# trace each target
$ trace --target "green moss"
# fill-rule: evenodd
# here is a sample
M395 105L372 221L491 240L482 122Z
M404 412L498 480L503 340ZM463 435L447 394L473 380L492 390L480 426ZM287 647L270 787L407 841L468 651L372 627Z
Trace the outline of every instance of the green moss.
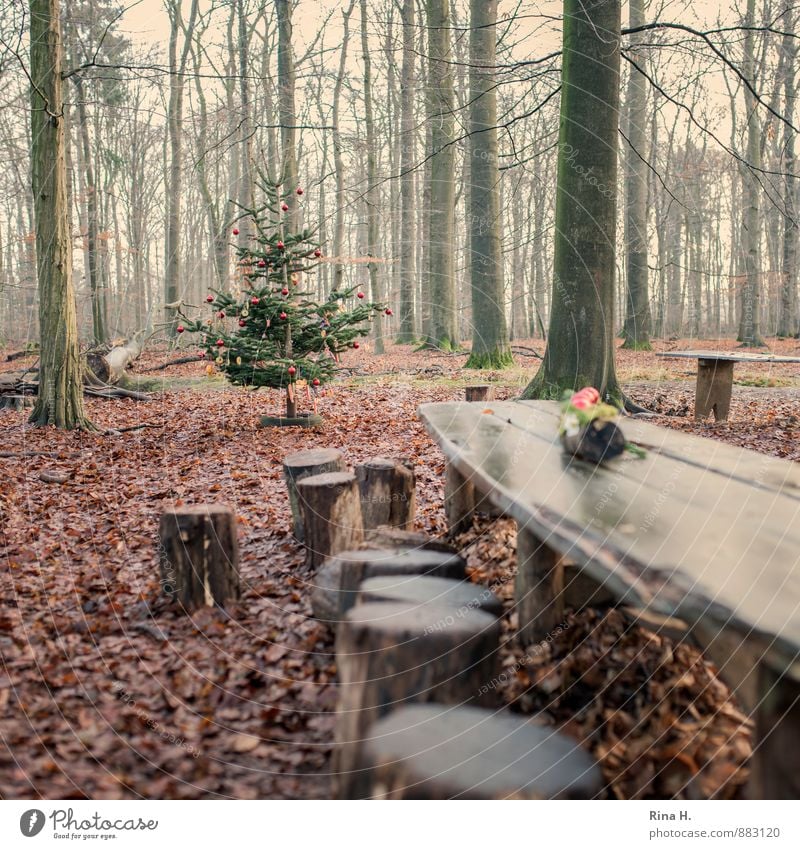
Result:
M507 368L514 365L513 357L510 351L506 349L495 348L494 350L481 353L471 353L464 367L467 369L479 369L498 370Z
M630 336L625 335L625 341L621 347L626 350L645 351L650 351L653 349L649 339L637 340Z

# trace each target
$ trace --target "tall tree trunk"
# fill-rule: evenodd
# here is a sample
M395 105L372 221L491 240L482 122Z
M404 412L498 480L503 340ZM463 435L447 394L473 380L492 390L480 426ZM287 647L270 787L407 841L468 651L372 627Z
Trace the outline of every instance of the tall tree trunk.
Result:
M372 301L383 302L384 297L379 276L377 263L371 258L378 257L378 196L374 122L373 118L371 64L367 26L367 0L360 0L362 58L364 74L364 110L367 156L367 188L365 196L367 215L367 254L370 258L368 265ZM382 315L378 312L373 319L375 353L384 354L383 324Z
M278 25L278 94L279 122L281 126L282 164L281 182L283 191L280 193L286 198L290 208L286 218L286 225L289 232L295 232L298 228L300 219L298 203L292 201L291 196L298 184L296 141L295 75L292 42L292 0L275 0Z
M345 230L345 172L342 154L342 144L340 128L340 108L341 92L346 69L347 51L349 39L349 22L354 6L355 0L351 0L347 10L343 11L343 33L338 70L334 88L332 109L334 165L336 184L336 210L334 228L334 242L333 251L336 259L333 282L333 290L340 291L344 284L344 265L342 259L344 252Z
M627 92L627 126L628 146L626 150L627 176L625 199L625 241L627 292L624 331L625 341L623 347L649 351L651 322L649 298L647 227L648 223L647 186L647 95L644 76L632 65L629 74ZM630 0L630 27L635 28L645 24L645 0ZM641 68L647 58L637 46L642 40L642 34L632 34L628 50L631 57Z
M744 202L744 213L742 221L742 234L744 258L744 280L742 288L741 311L738 339L745 347L763 346L760 327L761 272L760 243L761 232L760 187L754 173L747 171L743 176ZM759 168L761 163L760 124L755 96L746 88L745 99L747 118L747 161L752 168ZM755 0L747 0L743 45L744 55L741 72L751 85L755 86L754 34L755 18Z
M239 61L239 80L241 116L240 123L240 182L238 194L238 204L244 209L254 209L256 205L254 189L252 146L253 131L251 115L249 75L249 48L250 34L243 0L237 0L238 34L237 52ZM254 234L253 222L250 216L244 216L240 221L238 242L242 246L250 244L250 240Z
M67 429L92 427L85 415L83 405L83 369L80 357L75 300L72 276L72 250L67 193L62 78L62 50L58 0L30 0L31 155L39 297L40 365L38 397L29 421L36 425L52 425Z
M427 0L428 68L428 115L430 130L430 214L428 235L429 289L427 296L430 303L430 325L427 335L427 345L447 350L459 348L453 256L455 233L455 190L454 99L449 0Z
M489 369L502 368L512 363L505 312L500 226L499 170L497 128L496 79L495 75L496 47L497 0L470 0L470 39L469 146L470 153L468 226L470 238L470 261L472 301L472 352L466 364L466 368Z
M401 275L398 342L407 343L414 341L416 334L416 327L414 310L415 264L415 210L414 172L415 136L414 95L415 52L414 37L415 17L414 0L403 0L402 15L402 30L403 46L401 80L401 125L400 132L401 154L401 236L400 271Z
M191 35L197 15L198 0L192 0L189 19L185 29L184 43L178 58L178 46L179 34L183 27L179 0L170 0L168 7L170 18L169 60L170 68L169 98L167 120L169 152L168 189L166 194L167 214L167 229L165 247L165 304L174 304L180 297L181 274L180 247L182 191L182 169L183 103L186 65L191 42ZM176 310L171 307L165 307L165 319L168 334L174 336L176 332L177 322Z
M523 392L523 398L560 397L564 391L587 385L595 386L604 397L618 401L621 395L615 372L614 310L620 41L620 0L565 0L563 22L562 80L558 162L553 287L548 338L542 367Z
M794 174L797 163L795 149L795 132L791 127L784 125L784 159L783 170L785 174L783 192L785 212L782 251L782 273L778 330L778 336L792 336L798 331L797 318L797 308L798 202L798 181ZM783 49L785 54L784 75L784 113L789 123L793 123L795 111L796 85L797 40L795 32L796 14L793 4L788 2L784 13L783 28L786 33L783 39Z

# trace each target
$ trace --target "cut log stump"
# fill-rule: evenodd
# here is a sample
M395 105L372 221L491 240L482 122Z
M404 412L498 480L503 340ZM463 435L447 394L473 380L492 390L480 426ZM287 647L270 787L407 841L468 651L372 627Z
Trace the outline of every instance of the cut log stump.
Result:
M357 547L363 540L363 528L358 486L355 475L349 472L330 472L304 478L297 483L297 492L302 518L307 564L312 567L320 566L329 556Z
M455 547L442 539L431 537L424 533L400 530L400 529L384 525L373 529L365 529L364 536L365 547L374 548L410 549L433 550L453 554L457 553Z
M696 383L695 414L695 420L704 420L712 411L716 421L727 420L731 404L733 380L734 361L710 359L699 359Z
M409 531L413 529L416 506L415 487L415 478L413 470L398 460L379 457L371 459L356 467L356 474L359 484L362 514L365 530L387 525Z
M235 514L231 508L221 505L195 505L177 507L162 514L159 527L159 548L162 591L189 611L204 606L222 605L239 597L239 556Z
M488 401L494 399L494 388L490 385L473 385L465 387L465 400L469 402Z
M312 609L316 617L335 625L355 603L360 585L365 579L380 576L393 576L426 575L463 581L466 577L464 560L457 553L421 549L413 550L405 549L371 550L366 549L340 553L326 562L318 572L312 594Z
M365 795L357 769L361 745L372 723L403 703L436 701L445 704L485 701L492 692L488 685L496 676L500 623L497 618L474 608L459 616L447 605L425 604L410 610L406 604L373 603L358 605L348 612L338 628L336 648L340 687L333 766L335 794L339 798L360 798Z
M384 576L369 578L361 582L355 603L386 602L394 602L404 604L410 607L425 603L443 604L453 608L459 616L469 609L478 609L496 616L501 616L503 612L502 604L495 594L487 587L467 581L461 581L425 575L410 575L406 576Z
M297 496L297 483L302 479L320 474L331 472L346 472L346 463L341 452L332 448L316 448L299 451L287 456L283 461L283 470L289 496L292 516L294 537L300 542L304 542L304 527Z
M375 723L362 747L359 783L367 798L390 799L591 799L599 793L603 784L600 771L593 758L574 740L548 727L538 726L515 715L468 706L454 708L437 705L408 705Z

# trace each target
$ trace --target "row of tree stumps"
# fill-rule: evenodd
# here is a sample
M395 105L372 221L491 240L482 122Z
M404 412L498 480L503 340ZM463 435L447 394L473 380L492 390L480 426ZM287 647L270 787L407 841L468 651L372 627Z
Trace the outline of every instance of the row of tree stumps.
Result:
M339 798L543 798L592 797L601 787L599 772L591 757L565 736L501 709L497 701L502 605L489 588L468 581L465 561L450 544L414 532L415 484L412 465L399 459L372 458L350 472L341 453L333 449L312 449L289 455L282 464L292 510L294 536L305 545L307 565L315 570L311 598L313 614L336 630L336 661L340 687L332 770L334 795ZM163 590L189 607L238 599L238 558L234 514L222 506L180 508L162 517L160 533Z

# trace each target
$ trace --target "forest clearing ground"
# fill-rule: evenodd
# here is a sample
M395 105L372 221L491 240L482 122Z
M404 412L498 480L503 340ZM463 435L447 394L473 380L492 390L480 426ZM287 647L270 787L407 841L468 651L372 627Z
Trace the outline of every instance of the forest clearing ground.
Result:
M342 378L318 402L326 423L322 430L256 429L259 415L278 412L279 393L238 390L204 376L204 361L146 374L143 370L177 355L149 350L134 369L145 377L166 378L151 402L86 400L93 423L104 428L150 427L112 435L37 430L24 424L28 413L0 410L4 453L0 504L0 797L189 798L216 796L244 798L318 798L330 792L325 772L331 742L336 692L331 633L311 618L304 554L290 534L290 517L280 460L291 451L321 445L340 447L351 464L380 454L413 458L418 484L418 530L443 534L443 461L417 420L416 408L421 402L461 399L467 383L495 383L497 398L515 397L538 366L539 359L518 355L516 369L495 373L465 372L466 356L413 351L410 346L390 346L386 356L371 356L366 345L344 357ZM800 460L800 375L795 365L760 366L737 371L730 421L700 425L691 419L694 390L693 364L657 359L654 353L619 351L618 370L622 384L636 402L682 418L658 417L657 422L791 459ZM229 503L239 514L243 597L230 616L208 610L187 618L174 612L159 593L156 541L159 512L172 501ZM473 571L477 579L513 555L513 537L495 525L487 527ZM696 348L706 343L684 340L657 344L657 350ZM770 341L774 352L797 353L798 340ZM41 471L66 473L66 483L47 483L39 478ZM18 370L36 361L32 358L2 364L1 370ZM708 348L735 348L733 340L715 340ZM520 343L542 352L541 339Z

